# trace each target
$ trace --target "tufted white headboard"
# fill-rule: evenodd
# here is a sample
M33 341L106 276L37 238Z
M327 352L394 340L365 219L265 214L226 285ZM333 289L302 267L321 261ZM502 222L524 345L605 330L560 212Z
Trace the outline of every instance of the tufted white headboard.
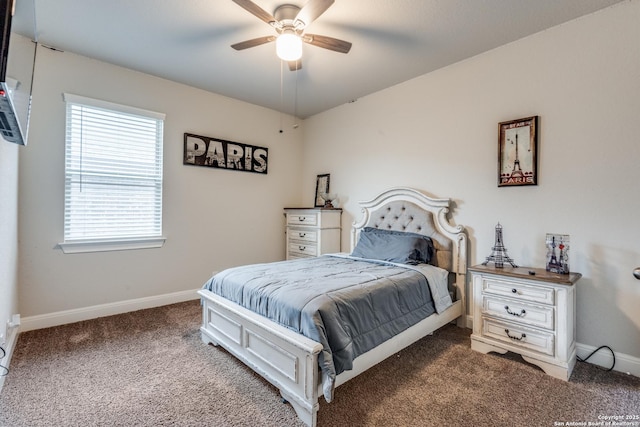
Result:
M467 238L463 225L452 226L446 217L449 211L450 199L434 199L414 189L400 187L390 189L383 192L370 201L360 202L362 210L362 218L353 224L351 240L351 251L355 246L361 229L365 227L373 227L391 230L411 232L429 236L433 241L436 252L436 265L464 277L466 273L466 248Z

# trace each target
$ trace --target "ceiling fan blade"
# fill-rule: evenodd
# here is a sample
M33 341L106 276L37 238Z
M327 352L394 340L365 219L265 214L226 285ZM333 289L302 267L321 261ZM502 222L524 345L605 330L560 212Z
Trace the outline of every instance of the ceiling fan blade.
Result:
M301 29L307 26L321 15L333 4L335 0L311 0L306 4L305 4L299 12L294 20L294 25L297 29Z
M301 60L296 60L298 61L288 61L288 63L290 71L296 71L301 69L302 67Z
M269 13L254 3L250 0L232 0L241 7L260 19L265 22L271 25L276 22L276 19Z
M231 45L235 50L242 50L250 48L274 41L276 38L276 36L264 36L257 38L248 40Z
M309 44L341 53L347 53L351 50L352 43L331 37L313 34L304 34L303 41Z

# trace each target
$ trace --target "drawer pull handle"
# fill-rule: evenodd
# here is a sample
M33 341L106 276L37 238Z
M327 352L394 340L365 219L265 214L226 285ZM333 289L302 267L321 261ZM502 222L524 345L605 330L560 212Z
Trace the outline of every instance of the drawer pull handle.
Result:
M302 238L306 236L306 233L299 233L299 237Z
M514 312L509 309L509 306L506 306L504 307L508 314L515 316L522 317L526 314L526 312L523 308L520 313Z
M299 217L299 221L302 222L304 222L306 218L307 217Z
M516 288L512 288L511 292L515 294L518 292Z
M306 246L300 246L298 248L300 251L304 251L306 248Z
M515 337L517 336L510 335L509 329L505 329L505 332L510 339L520 341L525 338L526 338L526 334L524 333L522 333L520 337Z

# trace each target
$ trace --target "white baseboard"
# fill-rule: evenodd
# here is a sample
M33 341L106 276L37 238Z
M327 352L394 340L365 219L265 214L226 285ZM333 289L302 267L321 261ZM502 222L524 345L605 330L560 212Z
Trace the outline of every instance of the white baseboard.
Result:
M0 364L8 369L14 349L16 345L19 333L20 325L12 328L8 328L7 331L10 331L6 343L6 347L3 347L5 351L5 356L0 360ZM3 387L6 376L2 375L6 371L0 367L0 393Z
M613 349L615 353L615 365L613 370L629 374L640 378L640 358L617 352ZM608 369L613 365L614 359L611 353L608 349L604 348L591 356L586 362L594 364L602 367ZM587 345L578 343L576 346L577 356L584 359L590 355L597 347Z
M190 300L199 299L197 292L199 289L185 291L112 303L56 312L40 315L23 317L21 320L21 328L22 332L56 326L86 320L129 312L144 309L157 307Z
M472 330L473 328L473 316L469 315L467 315L466 318L466 326L467 328Z
M617 352L613 349L615 356L615 365L612 370L635 376L640 378L640 358ZM587 363L592 363L608 370L614 363L614 359L610 351L604 348L595 353L588 359ZM587 357L598 347L595 347L584 344L576 343L576 350L577 356L584 360ZM467 314L467 326L469 329L473 329L473 317Z

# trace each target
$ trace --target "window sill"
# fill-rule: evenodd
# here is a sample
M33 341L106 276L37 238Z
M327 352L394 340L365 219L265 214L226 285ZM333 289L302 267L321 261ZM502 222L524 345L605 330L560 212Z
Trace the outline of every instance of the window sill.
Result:
M66 254L94 252L99 252L144 249L158 248L162 247L166 239L165 237L157 237L155 238L141 238L133 239L111 240L88 240L59 243L58 247Z

